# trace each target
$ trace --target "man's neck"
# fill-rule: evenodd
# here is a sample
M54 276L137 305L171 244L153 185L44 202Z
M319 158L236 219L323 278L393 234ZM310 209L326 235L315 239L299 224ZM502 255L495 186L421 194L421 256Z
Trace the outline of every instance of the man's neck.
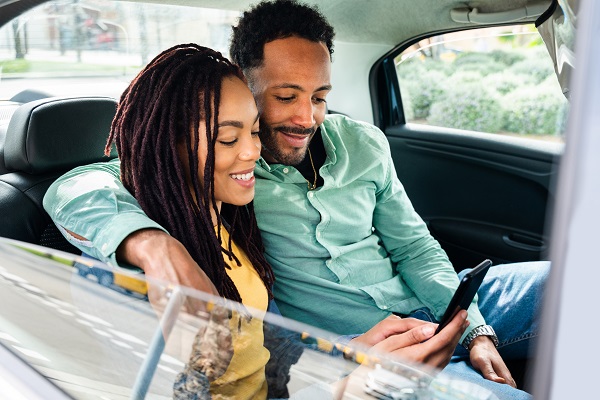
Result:
M321 134L321 131L319 127L314 135L309 145L310 153L312 157L312 164L308 151L304 159L297 165L295 167L303 176L308 182L313 182L315 178L315 170L317 174L316 184L318 188L323 185L323 180L319 173L319 171L325 162L326 158L326 153Z

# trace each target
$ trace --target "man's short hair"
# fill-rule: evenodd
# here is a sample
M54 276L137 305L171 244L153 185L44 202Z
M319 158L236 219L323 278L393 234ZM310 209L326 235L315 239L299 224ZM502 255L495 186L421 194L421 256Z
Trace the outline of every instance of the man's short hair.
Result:
M244 13L238 23L237 27L233 27L233 31L230 49L230 55L233 61L246 73L262 64L264 56L264 45L275 40L295 36L315 42L323 42L328 48L330 55L333 54L333 48L334 30L317 8L291 0L276 0L274 1L263 1Z

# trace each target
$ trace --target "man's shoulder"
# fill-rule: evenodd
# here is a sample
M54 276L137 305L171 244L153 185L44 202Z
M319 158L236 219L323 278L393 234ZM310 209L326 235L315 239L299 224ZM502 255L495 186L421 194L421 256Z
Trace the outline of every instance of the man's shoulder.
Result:
M372 148L378 152L389 147L387 140L383 132L377 127L367 122L355 120L347 116L340 114L328 114L322 125L322 133L329 138L336 146L336 142L343 143L344 147L351 148L355 146L360 147L364 150L366 146Z
M323 126L329 129L354 129L372 131L376 131L381 132L377 127L369 123L362 121L353 119L347 115L341 114L327 114L323 122Z

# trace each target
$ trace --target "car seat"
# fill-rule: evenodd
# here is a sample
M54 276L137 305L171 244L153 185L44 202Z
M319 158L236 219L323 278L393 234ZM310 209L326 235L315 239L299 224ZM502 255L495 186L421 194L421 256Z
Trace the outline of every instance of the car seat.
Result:
M8 171L5 166L4 159L4 140L5 142L6 131L8 123L0 123L0 175L5 174L3 173L9 172Z
M6 133L7 128L11 117L14 112L21 104L11 101L6 102L2 102L2 105L0 107L0 175L8 172L5 166L4 159L4 144Z
M4 161L7 172L0 176L0 236L45 246L78 254L79 251L65 240L43 208L42 202L47 189L60 175L77 166L110 159L117 156L114 150L110 157L105 157L103 153L105 144L108 137L111 123L116 111L117 100L106 97L79 97L61 98L53 97L25 103L14 112L6 129L4 148Z

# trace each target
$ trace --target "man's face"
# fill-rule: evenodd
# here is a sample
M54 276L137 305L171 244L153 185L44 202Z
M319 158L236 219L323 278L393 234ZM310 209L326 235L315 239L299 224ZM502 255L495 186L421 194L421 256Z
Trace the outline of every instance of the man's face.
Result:
M263 146L262 155L269 162L290 165L297 165L304 159L310 141L319 125L323 122L326 112L326 97L331 89L330 78L330 56L326 44L313 42L297 37L274 40L264 45L264 63L250 72L251 87L261 114L260 123L260 138Z

